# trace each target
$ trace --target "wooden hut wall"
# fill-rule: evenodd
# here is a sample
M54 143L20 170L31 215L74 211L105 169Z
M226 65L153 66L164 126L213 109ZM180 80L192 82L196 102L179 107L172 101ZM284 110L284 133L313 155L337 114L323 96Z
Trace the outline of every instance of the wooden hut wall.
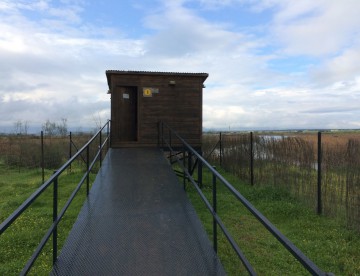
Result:
M115 114L119 108L119 98L113 93L119 93L120 87L136 87L137 91L137 139L132 143L133 145L154 146L158 145L158 122L162 121L167 123L173 128L193 146L198 147L201 145L202 126L202 90L204 78L197 76L157 75L119 75L111 74L112 108L112 132L120 131L117 127L121 123L115 121L124 119ZM124 141L118 141L116 137L112 133L112 146L120 146L126 144ZM153 89L151 95L144 95L144 89L148 88Z

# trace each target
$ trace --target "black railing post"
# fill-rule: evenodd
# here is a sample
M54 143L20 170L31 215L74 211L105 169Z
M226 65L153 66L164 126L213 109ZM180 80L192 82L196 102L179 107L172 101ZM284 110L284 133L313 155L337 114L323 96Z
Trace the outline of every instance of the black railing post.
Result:
M322 166L322 146L321 137L321 133L319 130L318 135L318 169L317 188L317 212L318 214L322 214L322 194L321 190L322 182L322 170L321 172Z
M188 151L188 170L191 175L193 174L192 167L192 152L190 151Z
M212 184L213 204L213 213L214 211L213 218L213 244L214 250L217 254L217 223L214 215L217 213L217 193L216 180L216 176L217 175L213 174ZM216 168L214 165L214 169L216 169Z
M183 147L183 186L185 191L186 189L186 174L185 172L186 168L186 154L185 147Z
M58 178L57 176L54 180L53 187L53 220L54 224L57 220L58 212ZM57 259L57 226L55 226L53 232L53 263L54 265ZM55 172L56 174L56 171Z
M107 131L106 129L107 133L107 151L110 147L110 120L108 120L107 125Z
M87 157L86 162L87 170L86 183L87 181L86 186L86 193L88 197L89 194L89 184L90 180L89 177L90 171L89 173L90 164L89 155L89 151L90 145L88 145L86 149L86 155Z
M200 188L202 188L202 184L203 182L202 177L203 165L201 160L199 158L198 160L198 184ZM200 154L201 155L202 155L201 151Z
M254 183L254 157L253 140L253 132L250 132L250 176L251 184L253 187Z
M50 242L52 236L53 263L55 263L57 259L58 249L58 236L57 227L59 222L60 222L69 206L73 201L79 190L83 187L86 176L88 176L91 169L95 163L99 153L98 152L92 161L90 163L89 154L89 146L94 143L100 131L98 131L94 136L63 165L51 175L49 179L45 182L27 199L7 218L2 222L0 224L0 235L10 227L35 201L40 195L52 188L53 188L53 222L48 230L41 240L34 252L20 273L20 275L26 275L33 265L41 253L46 244ZM62 210L58 211L59 204L58 183L60 175L67 169L72 162L76 161L78 157L81 157L84 162L87 163L87 170L66 203ZM44 135L42 130L41 135L41 144L42 158L41 162L44 168L44 149L43 151L44 143ZM83 157L83 153L86 149L87 153L87 162ZM88 178L88 188L89 190L89 176ZM73 143L72 145L76 148L76 147ZM104 126L101 130L106 127Z
M72 132L70 132L69 135L69 160L71 159L72 155ZM71 165L70 163L69 170L71 173Z
M332 275L325 273L319 268L308 258L289 240L261 213L240 193L203 158L201 150L195 150L182 138L175 132L173 132L174 136L184 145L189 153L189 157L192 153L197 158L195 164L198 162L198 182L188 173L188 180L191 182L209 211L212 212L213 218L216 222L216 226L219 226L225 236L238 256L250 275L256 275L255 271L236 242L233 238L216 212L216 206L212 206L207 197L203 193L200 188L202 183L202 167L209 169L213 176L213 190L215 187L216 181L219 180L243 205L283 246L300 262L303 267L309 271L311 275ZM217 204L216 191L213 194L213 203ZM218 250L215 247L217 242L214 241L214 250ZM176 155L177 161L181 166L179 158ZM214 237L217 236L216 229L214 232ZM168 150L172 150L170 146ZM166 126L169 130L171 129L167 126ZM214 221L213 226L214 228Z
M45 176L44 167L45 167L44 160L44 134L42 130L41 132L41 160L42 176L42 182L43 184L45 180Z
M99 141L99 152L100 150L99 154L99 158L100 168L102 165L102 147L101 149L102 145L102 131L100 128L100 131L99 136L100 134Z

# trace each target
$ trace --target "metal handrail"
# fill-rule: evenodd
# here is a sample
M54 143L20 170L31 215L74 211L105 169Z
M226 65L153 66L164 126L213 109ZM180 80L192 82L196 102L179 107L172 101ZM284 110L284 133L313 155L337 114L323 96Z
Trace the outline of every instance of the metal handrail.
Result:
M216 179L219 179L224 185L263 225L308 271L313 275L332 275L332 273L325 273L303 253L284 235L261 213L241 194L212 166L174 130L164 122L160 122L159 128L161 140L161 144L165 149L165 144L170 151L174 151L171 143L171 137L173 134L183 146L183 152L187 151L196 157L202 165L205 165L209 170L213 176L213 187L216 186ZM216 196L213 189L213 197L215 200L215 205L213 207L202 192L199 186L182 162L179 159L178 164L182 167L184 174L184 179L186 177L194 186L208 209L212 215L215 223L219 225L226 237L248 271L250 275L256 275L256 273L249 262L244 255L237 244L233 239L225 226L219 217L216 211ZM169 132L169 141L166 140L164 136L164 126ZM214 238L214 249L217 250L216 240ZM217 236L216 232L216 228L214 228L214 237Z
M24 275L29 271L49 239L53 234L53 263L55 263L57 256L57 226L79 190L85 181L87 182L87 196L89 192L89 175L98 158L101 157L101 153L103 149L108 142L109 138L109 131L110 121L107 122L83 147L62 166L44 183L28 198L4 221L0 225L0 235L4 233L21 214L48 188L53 184L54 188L53 199L53 222L37 247L32 256L28 261L20 274ZM58 203L57 192L57 185L59 176L84 152L86 152L87 156L87 170L83 176L61 211L58 214L57 207ZM89 155L89 150L90 146L99 135L100 139L100 143L98 147L98 150L90 164ZM106 140L101 140L102 133L105 128L107 128Z

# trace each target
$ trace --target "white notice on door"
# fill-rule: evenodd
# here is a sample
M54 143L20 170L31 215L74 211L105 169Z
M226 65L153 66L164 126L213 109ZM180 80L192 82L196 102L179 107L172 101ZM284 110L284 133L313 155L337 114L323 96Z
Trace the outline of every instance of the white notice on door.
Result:
M125 99L129 99L129 94L125 93L123 93L123 98Z

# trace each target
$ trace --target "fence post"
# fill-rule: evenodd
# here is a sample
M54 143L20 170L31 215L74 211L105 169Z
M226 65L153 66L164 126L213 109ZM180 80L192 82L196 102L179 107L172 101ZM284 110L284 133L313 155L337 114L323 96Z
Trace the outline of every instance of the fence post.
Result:
M45 179L44 166L44 134L42 130L41 133L41 160L42 176L42 182L43 184Z
M213 192L212 190L213 196L213 211L215 215L217 212L217 193L216 180L216 176L217 175L213 174L212 184ZM213 214L213 245L215 253L217 253L217 223L215 218ZM215 165L213 168L216 169Z
M220 157L220 167L222 167L222 132L220 132L219 135L219 143Z
M322 182L322 170L321 172L322 166L322 148L321 137L321 133L319 130L318 135L318 169L317 188L317 212L318 214L322 214L322 194L321 190Z
M72 132L70 132L69 135L69 160L71 159L72 155ZM71 173L71 168L72 164L70 164L69 166L69 170Z
M58 178L57 176L54 180L53 187L53 220L54 224L57 220L58 210ZM54 228L53 233L53 264L55 264L57 257L57 224ZM56 174L56 171L55 172Z
M254 157L253 140L253 132L250 132L250 172L251 184L253 187L254 183Z

